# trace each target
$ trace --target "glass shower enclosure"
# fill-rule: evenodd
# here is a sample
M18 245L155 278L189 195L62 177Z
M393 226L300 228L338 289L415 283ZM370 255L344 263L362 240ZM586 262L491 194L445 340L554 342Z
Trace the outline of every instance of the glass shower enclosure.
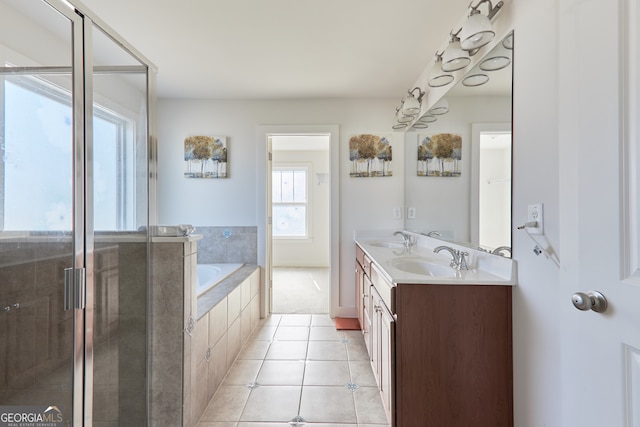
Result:
M0 0L0 423L40 420L48 426L148 426L148 379L149 223L153 213L150 209L150 154L155 72L154 67L96 17L65 0Z

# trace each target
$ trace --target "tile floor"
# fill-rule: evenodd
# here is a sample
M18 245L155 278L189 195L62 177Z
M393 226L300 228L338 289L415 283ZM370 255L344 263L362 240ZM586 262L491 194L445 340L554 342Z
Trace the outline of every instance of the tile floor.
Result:
M359 331L336 331L332 319L327 315L293 314L275 314L264 320L244 347L220 388L214 396L200 420L198 427L387 427L388 422L378 393L362 335Z

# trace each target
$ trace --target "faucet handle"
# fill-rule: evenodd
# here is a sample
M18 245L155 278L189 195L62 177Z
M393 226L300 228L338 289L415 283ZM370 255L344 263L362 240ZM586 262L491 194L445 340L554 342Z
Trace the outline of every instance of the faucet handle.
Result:
M468 270L468 267L466 257L469 256L469 253L464 251L459 251L458 268L460 270Z

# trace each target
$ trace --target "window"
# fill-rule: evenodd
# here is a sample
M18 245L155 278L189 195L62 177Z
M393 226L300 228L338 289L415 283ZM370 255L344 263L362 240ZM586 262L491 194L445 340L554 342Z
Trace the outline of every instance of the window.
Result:
M296 166L274 166L272 170L272 230L273 237L288 238L307 238L309 234L309 221L308 217L309 209L308 186L308 167L301 165Z
M3 161L0 165L2 187L0 193L3 201L0 228L6 231L18 230L25 231L72 230L73 196L72 192L73 130L71 93L40 78L22 76L4 80L3 92L4 126L4 144ZM96 230L130 230L134 228L134 172L133 121L95 104L94 109L94 226Z

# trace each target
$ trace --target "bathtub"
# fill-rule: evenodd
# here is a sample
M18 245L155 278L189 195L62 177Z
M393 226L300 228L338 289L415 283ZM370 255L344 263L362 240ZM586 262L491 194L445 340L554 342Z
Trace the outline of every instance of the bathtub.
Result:
M199 296L216 285L243 266L245 264L239 263L224 263L220 264L198 264L196 268L197 283L196 294Z

